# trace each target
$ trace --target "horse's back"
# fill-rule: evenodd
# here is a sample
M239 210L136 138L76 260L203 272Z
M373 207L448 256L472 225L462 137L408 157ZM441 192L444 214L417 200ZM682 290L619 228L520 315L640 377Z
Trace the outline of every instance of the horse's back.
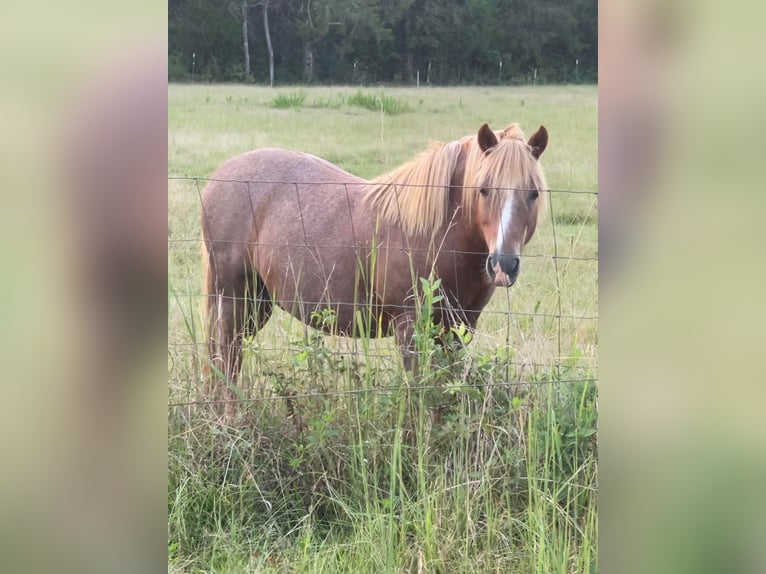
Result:
M278 203L285 194L285 187L293 189L314 186L351 185L355 192L364 181L321 158L306 153L276 148L262 148L241 154L222 163L211 176L203 193L202 201L204 214L213 225L220 221L222 225L231 224L234 218L254 215L255 210L261 211L264 204Z
M218 167L211 177L212 183L226 181L260 183L294 183L316 181L338 182L351 181L361 181L360 179L328 161L316 156L307 153L277 148L261 148L238 155L226 161Z
M209 249L211 244L230 269L242 269L243 259L265 280L271 293L292 299L295 289L292 273L303 276L304 300L319 301L323 291L313 292L313 287L320 288L328 284L328 275L353 276L356 262L357 232L364 236L368 235L369 213L363 207L363 188L366 182L323 159L305 153L273 148L264 148L242 154L223 163L212 176L203 195L203 230ZM342 297L354 300L353 293L342 293Z

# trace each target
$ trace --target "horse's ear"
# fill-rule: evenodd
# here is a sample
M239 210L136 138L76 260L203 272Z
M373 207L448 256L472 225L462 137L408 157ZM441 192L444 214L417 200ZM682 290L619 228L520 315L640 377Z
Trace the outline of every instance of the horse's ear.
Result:
M483 153L485 152L498 144L498 140L496 136L485 122L480 128L478 132L477 138L478 144Z
M530 137L527 143L530 146L532 155L537 159L542 155L547 146L548 140L548 133L545 127L541 125L537 131Z

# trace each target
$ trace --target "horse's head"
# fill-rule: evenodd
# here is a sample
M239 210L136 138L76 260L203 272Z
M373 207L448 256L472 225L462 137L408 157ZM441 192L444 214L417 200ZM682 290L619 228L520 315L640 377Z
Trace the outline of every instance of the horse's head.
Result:
M513 125L496 134L485 123L479 130L470 156L465 180L464 201L474 223L485 240L489 253L485 266L488 281L495 285L509 287L515 283L520 271L520 257L522 248L531 238L535 230L543 194L547 186L538 160L546 147L548 139L547 130L542 126L526 141L518 126Z

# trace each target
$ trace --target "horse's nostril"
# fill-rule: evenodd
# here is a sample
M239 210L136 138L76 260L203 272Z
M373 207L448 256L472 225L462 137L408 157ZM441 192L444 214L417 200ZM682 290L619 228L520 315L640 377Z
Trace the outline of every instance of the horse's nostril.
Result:
M492 255L492 264L493 268L499 266L500 270L507 275L511 276L517 273L520 263L519 257L515 255Z
M500 272L513 278L518 272L520 265L520 258L516 255L491 254L487 259L486 265L489 276L493 278L496 273Z

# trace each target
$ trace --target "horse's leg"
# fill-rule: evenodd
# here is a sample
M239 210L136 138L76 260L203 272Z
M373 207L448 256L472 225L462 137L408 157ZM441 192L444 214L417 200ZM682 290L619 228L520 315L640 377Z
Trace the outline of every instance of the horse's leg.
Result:
M415 314L407 314L400 315L394 319L395 333L395 339L400 348L403 360L405 370L408 372L414 372L417 366L418 353L417 352L417 347L414 341L416 318Z
M213 322L210 357L218 375L219 395L222 388L225 402L224 415L228 424L232 424L235 418L237 394L235 389L242 364L242 347L243 337L256 335L270 318L273 308L272 299L261 278L256 274L244 273L229 281L220 280L214 295Z
M232 290L231 305L226 311L233 321L229 346L225 351L227 359L226 364L226 390L225 419L231 425L236 415L236 401L238 397L234 388L237 382L242 364L242 344L244 336L251 337L257 334L267 323L273 311L273 302L264 282L257 273L247 273L244 282L236 281Z
M273 302L269 293L262 279L258 274L254 274L251 280L251 284L255 294L253 306L248 308L249 311L245 327L247 336L252 336L258 333L265 325L268 321L273 311Z
M236 409L237 394L233 388L237 381L242 359L242 343L243 331L248 320L248 316L252 311L252 304L248 299L248 287L247 274L243 272L234 274L221 274L214 278L213 291L209 296L209 337L210 359L217 379L216 400L222 393L222 398L225 402L224 414L227 422L233 421Z

